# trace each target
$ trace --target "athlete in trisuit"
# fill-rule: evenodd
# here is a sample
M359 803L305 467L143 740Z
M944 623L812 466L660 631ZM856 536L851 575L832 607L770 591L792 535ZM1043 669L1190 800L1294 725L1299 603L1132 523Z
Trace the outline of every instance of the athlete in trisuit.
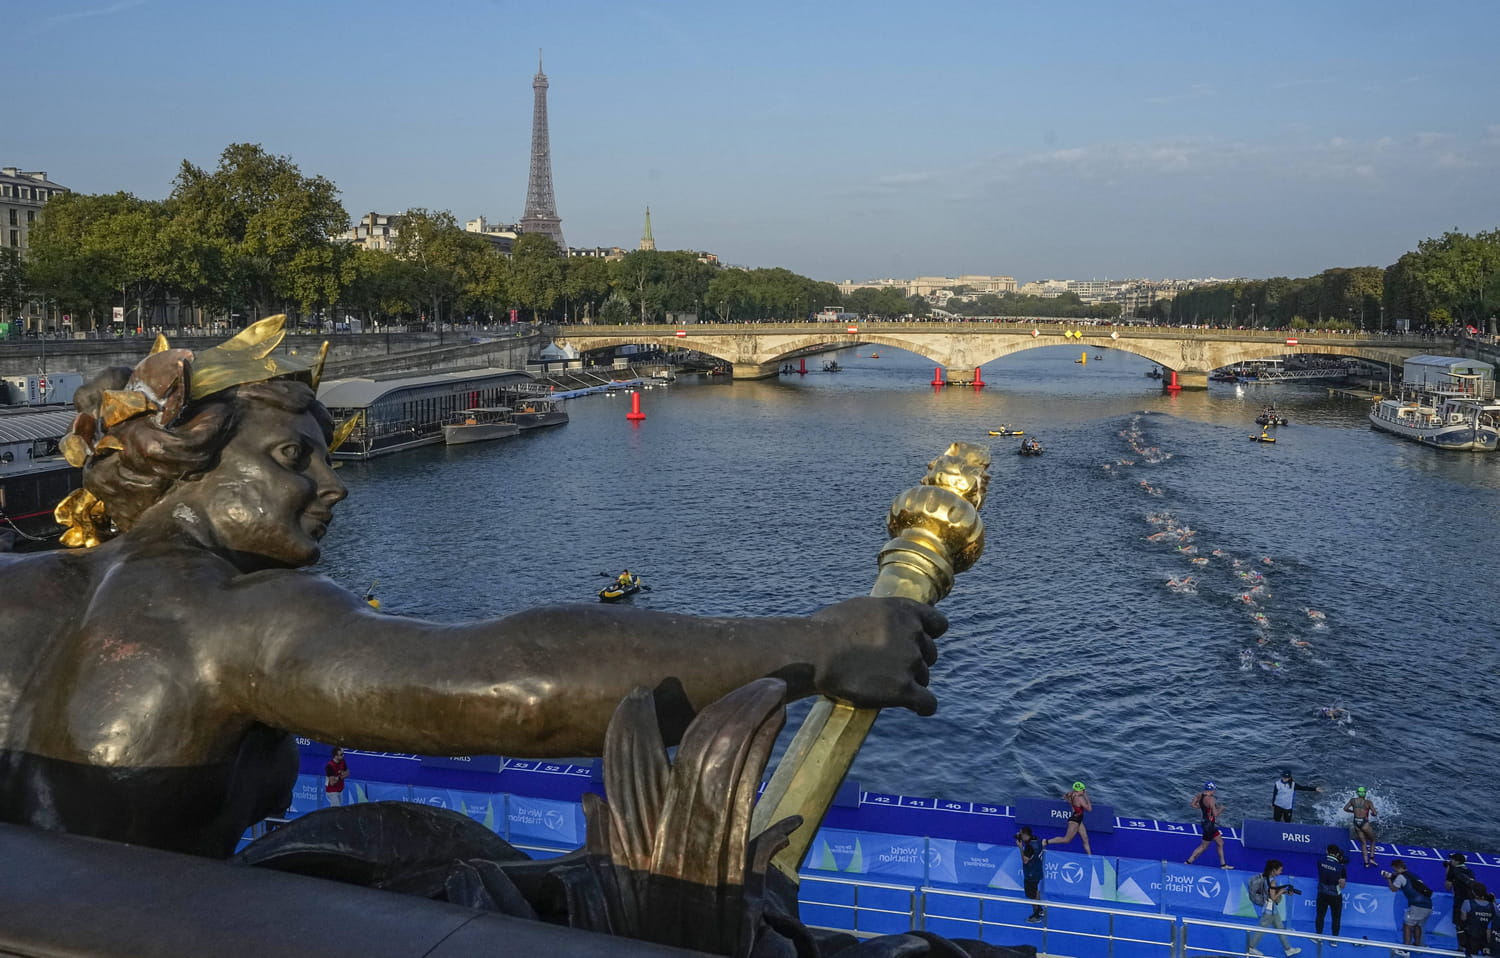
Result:
M1212 843L1216 846L1222 869L1230 869L1234 867L1227 863L1224 848L1222 832L1217 825L1217 816L1220 810L1216 797L1216 784L1211 781L1204 783L1203 789L1192 801L1192 807L1199 809L1202 815L1202 841L1186 860L1191 865Z
M1069 844L1076 835L1081 837L1086 856L1092 854L1087 830L1084 824L1084 814L1092 810L1092 805L1087 795L1084 783L1080 781L1074 781L1071 790L1065 793L1063 797L1070 805L1071 813L1065 834L1059 837L1055 837L1044 840L1043 846Z
M1369 868L1375 865L1376 836L1370 820L1378 814L1373 804L1366 796L1367 787L1361 786L1356 789L1356 795L1348 801L1343 810L1354 815L1351 827L1352 834L1361 844L1363 864Z

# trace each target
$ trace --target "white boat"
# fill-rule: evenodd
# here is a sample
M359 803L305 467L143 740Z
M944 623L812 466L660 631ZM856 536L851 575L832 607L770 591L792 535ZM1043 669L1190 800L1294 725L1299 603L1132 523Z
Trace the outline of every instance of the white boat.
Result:
M1402 398L1380 400L1373 404L1369 416L1370 424L1378 429L1425 445L1460 451L1492 452L1500 448L1500 404L1468 398L1427 393L1414 393Z
M522 427L512 419L513 414L510 407L497 406L472 408L452 415L442 426L444 442L448 445L464 444L510 437L518 434Z
M513 412L513 420L520 429L525 430L542 427L565 424L569 421L569 414L563 410L558 402L550 398L538 398L524 398Z
M1496 400L1494 368L1491 364L1462 357L1423 355L1406 360L1403 366L1403 391L1400 397L1375 401L1368 416L1373 427L1422 444L1460 451L1493 452L1500 448L1500 404Z

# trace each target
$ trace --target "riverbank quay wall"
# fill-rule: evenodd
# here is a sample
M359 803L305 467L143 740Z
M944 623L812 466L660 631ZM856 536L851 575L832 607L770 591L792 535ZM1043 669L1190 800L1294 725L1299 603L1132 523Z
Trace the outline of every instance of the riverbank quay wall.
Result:
M1408 358L1432 351L1438 343L1426 338L1356 333L1297 333L1270 331L1093 325L1019 320L1000 322L835 323L639 325L609 326L572 325L549 328L557 344L586 351L630 344L648 344L699 351L732 364L735 379L761 379L777 375L782 364L797 357L857 346L897 347L927 358L945 370L950 382L968 381L975 369L1017 352L1049 346L1061 346L1093 352L1108 349L1133 353L1178 374L1177 385L1184 388L1206 388L1211 371L1240 363L1296 355L1322 355L1357 358L1398 367Z
M288 334L276 351L281 354L313 357L325 340L330 345L324 372L324 379L346 378L391 372L458 369L485 366L523 370L549 340L537 333L528 330L512 334L425 333ZM31 340L0 343L0 375L30 375L49 370L81 372L86 380L109 366L134 366L151 350L155 335L102 340ZM200 351L221 344L226 337L221 335L169 338L173 347Z

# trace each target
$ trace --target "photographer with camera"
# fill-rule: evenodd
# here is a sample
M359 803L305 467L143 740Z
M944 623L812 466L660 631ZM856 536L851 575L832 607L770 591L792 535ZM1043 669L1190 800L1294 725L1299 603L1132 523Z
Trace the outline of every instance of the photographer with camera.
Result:
M1021 853L1024 888L1026 897L1036 901L1040 900L1040 886L1043 876L1043 843L1035 837L1029 826L1023 826L1015 833L1015 842ZM1034 906L1032 912L1026 920L1031 923L1041 922L1045 915L1045 909L1039 904Z
M1453 892L1453 905L1452 920L1461 940L1463 927L1462 910L1463 904L1472 897L1472 887L1478 880L1467 863L1466 855L1461 852L1453 852L1445 863L1445 888Z
M1278 860L1272 859L1266 861L1263 871L1248 882L1248 890L1251 900L1262 912L1258 925L1263 928L1285 929L1286 905L1284 897L1287 893L1300 895L1301 891L1290 884L1276 884L1275 879L1283 872L1283 863ZM1250 955L1264 954L1255 947L1266 932L1258 930L1249 936L1246 952ZM1285 934L1279 936L1285 956L1297 955L1302 950L1292 945Z
M1399 892L1405 895L1407 906L1404 914L1402 932L1404 944L1420 947L1422 942L1423 923L1432 912L1432 890L1420 877L1409 871L1403 859L1397 858L1391 861L1391 870L1380 872L1393 892ZM1400 958L1404 958L1409 952L1394 949L1392 954Z
M1323 935L1325 915L1332 913L1332 936L1340 936L1343 891L1347 883L1347 857L1337 844L1328 844L1325 855L1318 863L1318 881L1315 912L1315 929L1318 935Z

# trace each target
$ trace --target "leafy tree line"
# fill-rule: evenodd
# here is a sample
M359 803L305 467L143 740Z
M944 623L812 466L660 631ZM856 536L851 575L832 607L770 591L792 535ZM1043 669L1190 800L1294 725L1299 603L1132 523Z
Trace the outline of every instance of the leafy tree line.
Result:
M1312 277L1241 280L1198 287L1180 292L1174 300L1156 303L1152 312L1153 318L1182 323L1205 323L1272 328L1341 328L1390 329L1398 319L1406 319L1412 328L1442 328L1458 322L1495 332L1495 313L1500 310L1500 229L1471 236L1456 232L1445 233L1441 238L1424 240L1389 267L1332 268Z
M1064 318L1114 319L1120 316L1123 307L1117 303L1085 304L1075 292L1065 292L1056 297L1041 297L1029 294L1008 292L999 294L985 293L968 300L950 299L944 309L962 316L1003 316Z
M0 305L17 312L33 301L75 317L75 330L106 326L113 307L125 305L130 326L167 324L167 308L174 303L191 317L177 322L200 324L228 315L237 326L274 312L308 316L355 314L368 320L446 322L464 318L500 317L517 308L539 321L658 322L671 312L695 312L724 321L806 318L819 307L840 302L837 288L782 269L721 269L683 251L633 251L617 261L567 256L550 239L523 234L507 256L483 236L463 230L449 212L414 208L397 217L390 251L367 250L338 239L350 224L332 181L304 175L289 158L271 155L255 144L231 144L211 171L183 161L166 200L144 200L128 194L62 194L49 201L30 236L30 248L24 260L11 249L0 254ZM914 306L903 299L898 312L910 312Z

